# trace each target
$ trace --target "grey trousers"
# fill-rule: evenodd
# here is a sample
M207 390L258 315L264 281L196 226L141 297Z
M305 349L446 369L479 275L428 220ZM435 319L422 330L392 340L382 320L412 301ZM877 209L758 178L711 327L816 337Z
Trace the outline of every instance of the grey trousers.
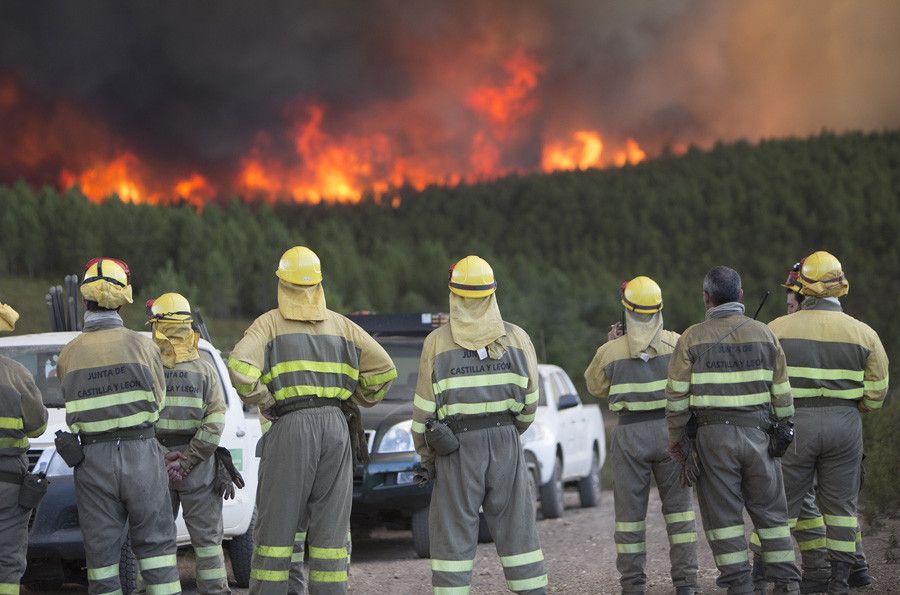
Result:
M785 487L790 516L797 517L803 505L803 501L817 480L816 493L819 507L823 515L826 533L825 545L830 559L855 564L857 560L857 538L858 530L857 507L863 444L860 414L855 407L837 406L833 407L798 407L794 418L796 437L782 459Z
M176 530L169 497L168 480L164 465L163 450L155 438L115 442L105 442L84 446L84 461L75 469L74 476L79 523L84 537L90 595L96 595L117 592L121 587L119 579L119 561L127 523L131 542L147 592L151 595L181 593L176 557Z
M517 431L513 425L459 433L460 448L450 455L435 457L436 476L429 512L429 535L431 552L432 582L434 593L462 592L449 589L469 587L477 543L479 512L482 508L497 550L509 589L514 592L534 595L546 593L547 577L535 523L534 499L528 484L527 467Z
M197 592L206 595L218 595L231 593L228 584L222 546L223 532L223 522L222 518L223 498L212 492L216 469L215 455L196 465L183 481L171 483L170 492L173 513L176 517L180 505L183 510L183 517L189 533L196 558Z
M254 537L256 545L252 563L250 593L283 594L290 588L302 588L302 575L299 571L305 540L309 558L308 588L310 593L346 593L349 563L348 541L350 509L352 502L352 465L349 435L345 418L337 407L328 406L292 412L276 421L264 437L257 495L258 520ZM307 522L309 528L303 536L303 527Z
M26 569L26 558L28 534L28 523L31 511L18 505L18 501L20 485L10 483L0 482L0 594L19 594L19 583ZM4 456L0 462L0 470L7 472L23 472L28 468L23 457Z
M795 558L788 521L788 515L780 464L768 454L768 435L761 430L722 424L700 426L696 443L703 471L696 486L704 528L720 574L716 584L732 593L752 593L754 589L743 520L743 509L747 510L761 540L767 580L775 583L775 593L798 592L800 575L795 563Z
M644 593L646 582L645 566L646 560L645 529L650 486L655 478L659 492L670 545L671 574L674 587L696 586L697 570L697 538L691 490L680 485L680 466L667 455L667 428L665 418L617 426L614 432L611 444L614 480L616 562L623 592Z

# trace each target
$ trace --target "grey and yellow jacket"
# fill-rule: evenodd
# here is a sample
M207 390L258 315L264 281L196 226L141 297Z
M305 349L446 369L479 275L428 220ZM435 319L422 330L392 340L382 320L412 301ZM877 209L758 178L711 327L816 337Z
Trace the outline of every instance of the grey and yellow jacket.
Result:
M774 320L768 325L779 339L786 355L788 373L794 398L799 399L822 397L859 401L860 409L869 410L881 408L887 391L889 362L883 346L876 332L867 325L844 313L837 299L819 299L810 297L804 300L801 311Z
M511 323L503 322L505 334L496 340L503 352L499 359L480 358L476 351L466 349L454 342L450 325L446 325L430 333L424 343L414 401L412 429L415 447L426 467L434 459L434 453L424 440L425 422L434 418L445 419L473 415L508 412L513 416L519 433L523 433L534 420L539 398L539 383L537 361L533 344L525 331Z
M48 412L43 403L41 395L30 372L21 364L7 357L0 356L0 456L20 456L26 453L29 445L28 439L40 436L46 429Z
M266 410L277 404L282 406L309 396L350 400L368 408L380 401L397 375L393 362L383 347L357 325L345 317L327 309L323 310L322 320L292 320L285 318L278 309L273 309L256 319L232 351L228 364L232 383L244 402Z
M791 417L794 411L784 354L777 338L766 325L743 315L743 305L735 303L729 303L707 310L707 320L690 327L681 335L671 356L666 389L667 401L666 407L670 442L680 442L692 411L725 414L761 414L772 413L778 418Z
M623 412L662 410L666 407L666 396L667 372L671 354L679 337L677 333L662 329L656 348L647 348L646 359L632 356L627 335L619 337L600 346L584 375L589 392L597 398L608 398L610 411Z
M152 340L124 327L120 318L112 312L93 317L89 311L85 319L84 331L62 349L58 363L57 371L66 405L66 420L72 432L89 434L129 428L147 427L155 424L165 403L165 377L159 350Z

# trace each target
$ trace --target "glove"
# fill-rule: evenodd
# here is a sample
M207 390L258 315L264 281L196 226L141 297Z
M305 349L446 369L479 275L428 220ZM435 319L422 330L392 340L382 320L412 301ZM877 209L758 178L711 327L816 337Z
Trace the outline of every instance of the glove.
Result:
M239 489L243 488L245 483L241 475L236 469L233 463L230 451L223 447L217 447L215 452L216 464L216 473L213 485L213 491L220 497L224 497L225 500L235 498L235 486Z
M617 322L611 325L607 337L609 342L613 340L624 335L624 330L621 322Z
M184 467L181 461L187 459L186 455L180 451L168 451L164 456L166 469L169 479L174 482L181 481L188 475L189 470Z
M361 420L361 414L358 405L350 399L340 401L340 407L347 423L351 444L351 450L355 464L367 464L369 460L368 446Z
M421 487L425 487L435 479L435 470L432 463L428 465L421 465L414 475L414 481L417 486Z
M789 446L792 442L794 437L794 423L790 418L775 420L769 430L769 436L768 451L770 455L775 458L783 456Z
M682 441L678 442L669 442L667 452L670 458L675 461L683 464L685 461L684 443L687 440L683 439Z

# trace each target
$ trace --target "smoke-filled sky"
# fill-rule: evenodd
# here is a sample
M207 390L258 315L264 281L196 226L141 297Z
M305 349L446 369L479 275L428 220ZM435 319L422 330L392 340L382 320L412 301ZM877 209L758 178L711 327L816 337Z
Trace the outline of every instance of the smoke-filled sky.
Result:
M578 0L406 1L330 1L36 2L25 0L0 3L0 182L18 179L116 189L116 174L130 178L137 200L189 179L207 186L204 197L229 192L287 195L302 200L359 185L448 182L522 171L636 163L628 138L651 157L662 149L724 140L810 134L830 130L898 128L900 119L900 3L893 1L672 0L664 2ZM589 134L602 138L603 153L594 153Z

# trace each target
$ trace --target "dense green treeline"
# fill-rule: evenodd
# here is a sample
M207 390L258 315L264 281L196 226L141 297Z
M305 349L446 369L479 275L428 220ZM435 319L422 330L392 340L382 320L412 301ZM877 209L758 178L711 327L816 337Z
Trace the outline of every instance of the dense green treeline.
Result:
M504 316L530 330L546 360L563 365L576 380L605 334L605 327L620 316L616 293L620 282L637 274L650 275L663 286L667 326L677 331L702 318L701 279L712 264L729 264L744 274L747 308L753 312L764 289L774 292L760 317L767 321L783 312L783 291L779 286L793 261L818 248L829 249L841 259L852 285L844 307L879 331L895 360L900 346L900 318L895 315L900 284L900 252L896 244L900 223L900 133L823 135L811 139L724 145L626 168L511 177L481 185L401 191L401 208L389 209L369 201L354 206L250 205L237 201L196 212L189 207L170 208L125 204L114 199L97 206L73 190L61 196L52 188L34 189L23 183L0 189L0 274L48 278L78 271L88 258L100 254L122 258L131 265L139 299L179 288L213 317L251 317L273 306L275 297L274 269L282 251L293 244L307 244L321 255L330 307L344 312L359 309L386 311L444 310L447 306L446 273L452 261L471 252L481 254L494 264L499 284L499 299Z

